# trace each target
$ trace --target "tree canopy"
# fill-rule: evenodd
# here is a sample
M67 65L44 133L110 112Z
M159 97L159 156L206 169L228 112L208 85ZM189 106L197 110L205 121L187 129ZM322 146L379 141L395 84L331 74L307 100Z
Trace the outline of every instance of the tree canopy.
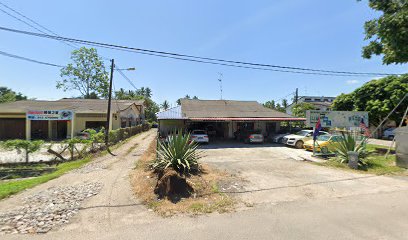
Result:
M363 47L362 56L365 58L370 58L374 55L383 55L383 64L390 64L395 63L397 64L408 63L408 0L369 0L369 6L374 10L382 12L381 16L366 22L364 26L365 32L365 40L370 40L367 46Z
M61 81L57 81L57 88L66 91L71 90L75 90L80 92L82 98L89 98L102 97L106 98L108 94L109 83L108 82L108 75L101 57L98 54L96 48L91 48L81 47L81 48L73 51L71 55L72 64L71 62L65 67L61 69L60 75L63 79Z
M401 76L390 76L368 82L359 88L348 94L341 94L335 99L332 106L333 110L354 111L367 111L369 114L370 123L377 125L389 114L408 92L408 75L406 74ZM390 117L390 119L399 122L403 116L404 111L408 106L408 97L402 103Z
M152 122L157 120L156 113L160 111L160 106L151 99L152 95L152 91L150 88L146 87L141 87L140 89L134 90L125 90L122 88L115 92L115 99L122 100L141 100L141 99L145 100L145 117L147 121Z
M263 106L268 108L276 110L282 112L286 112L286 108L288 107L288 102L285 98L284 100L283 98L282 103L276 103L275 100L271 100L264 103Z
M25 96L21 93L17 93L11 89L6 87L0 87L0 103L11 102L23 100L25 100L28 98Z
M309 103L305 102L300 102L302 103L295 104L292 109L292 113L294 116L301 117L306 117L306 111L309 110L315 110L316 108L315 106Z

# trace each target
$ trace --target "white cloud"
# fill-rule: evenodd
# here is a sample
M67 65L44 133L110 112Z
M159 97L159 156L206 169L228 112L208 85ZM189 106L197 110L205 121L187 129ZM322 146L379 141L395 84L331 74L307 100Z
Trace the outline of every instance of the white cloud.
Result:
M357 80L348 80L347 79L346 84L351 85L359 83L359 81Z

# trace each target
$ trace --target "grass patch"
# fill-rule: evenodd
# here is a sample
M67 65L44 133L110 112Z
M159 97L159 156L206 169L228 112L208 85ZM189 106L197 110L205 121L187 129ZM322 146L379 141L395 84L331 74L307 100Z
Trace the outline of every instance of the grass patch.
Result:
M367 144L366 147L367 150L370 151L376 151L377 148L384 149L388 150L389 148L389 146L378 145L374 144ZM391 150L395 150L395 147L393 147L392 146ZM391 141L390 144L391 146ZM395 146L395 144L393 145Z
M385 158L385 155L371 154L363 161L367 164L364 166L360 166L358 170L350 169L346 163L341 163L339 159L335 158L331 158L327 161L322 163L316 163L317 165L343 169L346 170L356 172L372 174L379 175L401 175L408 176L408 172L406 169L396 166L396 155L389 155L388 158Z
M8 181L0 183L0 199L2 199L26 189L31 188L35 186L56 178L71 170L78 168L89 162L91 160L90 156L83 159L70 162L63 163L58 165L56 171L52 172L52 173L33 178L14 181Z
M153 210L160 215L166 217L178 214L184 214L195 215L216 212L222 213L225 212L233 211L236 201L229 196L220 192L218 182L224 180L230 176L229 174L213 169L205 165L202 166L203 169L201 175L192 175L186 179L194 187L194 194L189 198L185 198L176 203L173 203L166 199L158 200L156 195L154 193L154 188L157 182L157 177L148 166L156 157L156 141L152 141L148 149L137 162L131 178L134 193L148 208Z

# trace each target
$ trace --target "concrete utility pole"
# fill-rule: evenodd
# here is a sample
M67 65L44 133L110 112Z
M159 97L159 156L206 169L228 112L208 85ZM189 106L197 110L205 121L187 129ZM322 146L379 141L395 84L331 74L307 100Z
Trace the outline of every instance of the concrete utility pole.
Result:
M114 64L114 59L111 59L111 70L109 87L108 98L107 117L105 129L105 144L109 153L113 155L110 151L109 148L108 144L109 140L109 133L110 123L111 107L112 89L113 80Z
M295 104L298 104L298 88L296 88L295 95Z
M222 94L223 93L222 86L222 80L223 74L222 73L218 73L219 75L218 81L220 82L220 99L222 100L223 99Z

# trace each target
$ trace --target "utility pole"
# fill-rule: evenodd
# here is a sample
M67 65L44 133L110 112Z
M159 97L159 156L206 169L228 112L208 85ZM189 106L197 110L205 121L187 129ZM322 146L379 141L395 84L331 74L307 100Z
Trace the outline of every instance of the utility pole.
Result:
M223 74L222 73L218 73L219 75L218 81L220 82L220 99L222 100L223 99L222 96L223 91L222 88L222 80Z
M111 59L111 70L109 86L108 98L107 117L105 131L105 144L108 152L112 155L115 155L110 152L108 142L109 144L109 131L110 123L111 107L112 89L113 81L114 63L114 59Z
M295 95L295 104L298 104L298 88L296 88Z

